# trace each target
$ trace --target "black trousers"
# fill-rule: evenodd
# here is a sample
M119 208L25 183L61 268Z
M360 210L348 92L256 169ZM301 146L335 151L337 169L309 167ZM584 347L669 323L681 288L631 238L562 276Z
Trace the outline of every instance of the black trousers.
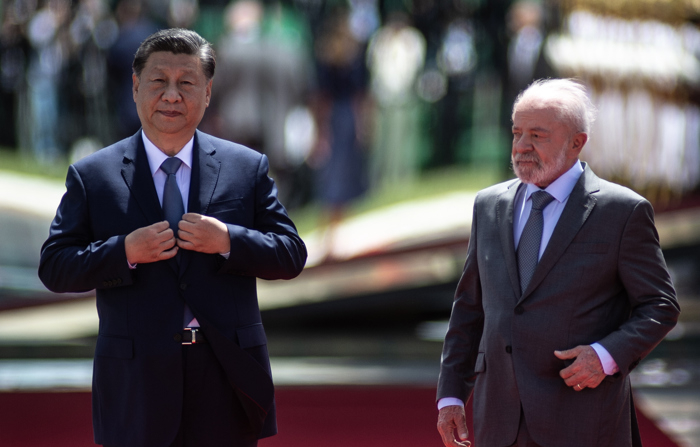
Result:
M225 374L209 344L183 345L184 393L182 418L178 433L171 447L257 447L257 436L251 430L244 410L228 381Z
M245 412L227 380L226 375L215 356L209 344L182 345L183 355L184 383L183 410L178 432L170 447L257 447L257 435L251 431Z

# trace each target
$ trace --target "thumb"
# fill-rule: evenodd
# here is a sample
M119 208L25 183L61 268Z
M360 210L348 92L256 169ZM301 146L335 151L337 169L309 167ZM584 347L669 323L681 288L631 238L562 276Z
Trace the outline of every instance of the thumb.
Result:
M568 359L576 358L580 352L580 349L578 347L567 350L561 351L554 351L555 356L558 358L563 360Z

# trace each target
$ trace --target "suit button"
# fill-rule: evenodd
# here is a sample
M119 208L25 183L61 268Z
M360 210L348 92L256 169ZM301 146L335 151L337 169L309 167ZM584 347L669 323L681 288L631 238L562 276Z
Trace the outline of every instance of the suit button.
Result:
M179 342L182 340L182 335L180 333L176 333L175 335L174 333L173 339L174 341Z
M181 283L180 285L180 289L184 291L185 290L187 289L187 284L185 283Z
M517 306L515 309L515 314L518 315L522 315L524 312L524 310L522 306Z
M512 347L509 345L505 347L505 351L509 354L513 353L512 352Z

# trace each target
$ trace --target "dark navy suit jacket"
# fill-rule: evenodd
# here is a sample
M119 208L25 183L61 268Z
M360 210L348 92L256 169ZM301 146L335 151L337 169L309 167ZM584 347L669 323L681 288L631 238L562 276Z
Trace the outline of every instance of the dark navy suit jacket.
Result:
M265 336L256 295L256 277L267 279L291 279L302 271L307 256L305 246L278 199L274 182L268 176L268 158L250 149L197 131L195 137L188 211L212 216L227 224L231 242L231 257L182 250L179 263L175 259L138 265L136 269L129 269L123 240L132 231L164 220L148 163L140 132L77 162L69 168L66 183L67 191L59 206L48 237L42 249L39 276L46 286L54 292L78 292L96 289L99 331L95 355L93 383L93 418L96 443L132 447L169 445L178 430L182 409L182 349L178 335L182 332L184 302L192 309L255 428L262 438L276 433L273 390Z

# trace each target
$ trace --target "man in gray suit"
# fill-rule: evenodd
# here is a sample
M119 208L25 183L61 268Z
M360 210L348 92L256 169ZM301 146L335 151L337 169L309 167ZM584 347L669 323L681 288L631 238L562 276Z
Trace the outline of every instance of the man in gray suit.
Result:
M569 80L534 81L514 102L512 164L518 178L480 191L475 200L470 242L465 267L457 289L443 351L438 390L438 428L447 447L469 446L463 405L473 393L475 440L478 447L574 447L578 446L617 447L640 445L628 373L654 348L675 325L680 311L654 226L652 205L644 198L623 187L601 180L578 157L588 138L595 111L582 85Z

